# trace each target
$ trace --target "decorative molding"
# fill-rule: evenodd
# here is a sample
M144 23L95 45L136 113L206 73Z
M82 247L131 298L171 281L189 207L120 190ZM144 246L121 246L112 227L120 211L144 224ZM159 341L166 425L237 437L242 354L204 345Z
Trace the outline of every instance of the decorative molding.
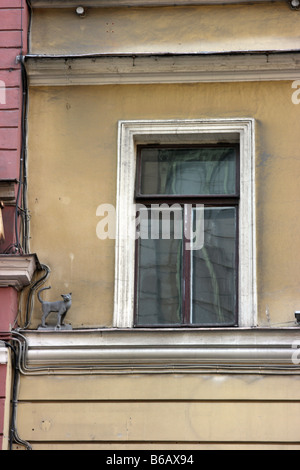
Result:
M0 365L4 365L8 363L8 351L3 341L0 341Z
M0 254L0 287L13 287L20 290L30 284L34 273L39 267L39 263L36 254L20 255L6 255Z
M64 368L86 368L90 372L100 370L112 371L129 369L133 372L145 369L154 371L160 369L185 372L190 369L196 371L208 367L257 368L283 366L296 369L293 359L297 347L300 343L300 333L299 328L278 329L240 329L158 330L118 330L114 329L94 330L75 330L68 332L53 332L21 331L28 343L27 370L34 372L35 367L52 368L55 373L55 367Z
M223 53L176 55L171 54L161 55L104 55L56 56L28 55L24 59L30 86L91 85L121 84L182 83L217 82L295 80L300 78L300 51L291 51L289 52L267 52Z
M0 180L0 201L4 202L7 204L15 204L16 202L16 193L15 189L17 181L15 180Z
M251 118L232 119L145 121L120 121L119 126L117 197L115 276L114 327L121 328L132 328L134 307L135 229L134 194L135 190L136 148L136 143L197 143L233 140L240 143L240 171L241 175L239 228L239 327L252 327L257 325L256 257L255 212L255 141L255 121Z
M79 2L75 0L30 0L30 3L33 8L61 8L72 7L76 8L80 5L84 7L100 7L104 8L121 7L138 7L171 6L180 6L203 5L217 5L232 4L267 3L272 1L272 3L277 2L282 2L287 0L82 0Z

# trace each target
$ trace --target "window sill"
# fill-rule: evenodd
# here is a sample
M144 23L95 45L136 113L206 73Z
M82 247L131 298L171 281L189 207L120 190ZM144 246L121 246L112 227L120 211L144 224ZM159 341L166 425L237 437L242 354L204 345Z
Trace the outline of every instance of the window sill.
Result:
M297 364L293 363L293 358L300 342L299 337L299 327L281 329L259 328L199 329L194 330L188 329L181 330L165 329L148 330L112 329L59 331L43 331L28 330L20 332L25 336L28 343L28 354L27 359L29 368L47 367L54 370L58 367L67 369L71 367L82 368L92 371L105 372L129 371L133 373L147 371L182 372L232 368L238 370L276 369L281 368L297 370Z

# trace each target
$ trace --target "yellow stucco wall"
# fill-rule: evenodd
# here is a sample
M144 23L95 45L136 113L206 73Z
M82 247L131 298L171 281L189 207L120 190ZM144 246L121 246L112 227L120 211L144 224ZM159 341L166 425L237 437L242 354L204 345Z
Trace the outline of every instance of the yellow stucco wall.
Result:
M255 50L272 50L295 49L300 48L299 15L291 10L286 2L275 4L268 2L258 5L225 5L188 7L97 9L89 9L85 18L78 17L73 9L50 10L52 9L35 10L32 31L32 52L46 54L90 53L159 52L187 53Z
M31 251L37 253L41 262L50 265L52 291L43 294L49 300L69 291L73 292L73 305L68 317L74 328L112 327L114 283L114 240L100 241L96 235L96 208L103 203L116 204L117 128L119 120L218 118L251 117L257 123L255 144L258 317L260 327L294 321L294 311L300 308L300 265L297 246L300 230L298 213L300 177L299 119L300 105L292 104L292 81L273 82L47 87L31 87L29 97L28 132L29 207L31 214ZM35 449L184 449L299 448L299 376L235 374L182 374L140 374L87 376L55 375L21 378L18 412L18 430L21 437L30 441ZM55 54L133 51L182 52L252 49L299 48L299 13L291 11L285 3L258 5L152 9L89 10L86 19L79 19L72 10L34 10L32 30L32 53ZM40 322L40 305L36 301L31 327L35 328Z
M168 375L160 374L140 375L131 374L118 376L63 376L22 377L20 389L20 403L18 409L18 431L21 436L30 441L34 450L92 449L115 450L165 449L182 450L257 449L276 450L299 449L299 376L278 376L214 374L194 374Z
M112 326L114 275L114 240L100 241L96 235L96 226L100 219L95 216L98 205L107 203L115 205L117 160L117 124L120 119L173 119L251 117L256 120L256 174L258 297L259 325L275 324L294 320L294 312L300 306L300 292L299 287L300 265L297 253L297 241L300 228L300 221L297 216L299 199L300 169L300 153L298 141L300 106L292 103L292 82L281 82L166 85L32 88L30 92L29 135L29 206L31 213L31 251L38 253L41 262L49 265L53 271L50 279L53 290L44 294L45 299L52 299L57 295L72 291L74 300L70 319L75 327ZM33 327L38 323L39 310L34 316Z

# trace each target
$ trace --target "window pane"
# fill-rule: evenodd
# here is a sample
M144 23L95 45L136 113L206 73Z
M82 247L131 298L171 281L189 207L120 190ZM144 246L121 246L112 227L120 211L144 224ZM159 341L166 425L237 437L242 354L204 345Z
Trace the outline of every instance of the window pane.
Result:
M179 324L182 322L182 224L178 218L173 212L169 212L170 216L168 221L166 216L165 227L162 223L162 214L152 210L150 215L149 209L148 239L145 239L145 228L143 231L144 238L138 239L139 250L138 285L137 322L137 326L148 325ZM178 222L180 225L181 232L179 235ZM179 213L183 214L181 208ZM175 228L175 220L177 225Z
M160 195L236 195L236 147L206 147L204 148L169 149L163 148L141 148L141 159L140 194L145 195L155 194Z
M213 325L230 324L234 325L236 321L236 278L237 274L236 269L236 242L237 210L233 207L224 207L220 208L205 208L204 213L204 246L199 250L191 251L192 265L192 287L191 291L192 295L191 303L192 307L191 320L191 324Z

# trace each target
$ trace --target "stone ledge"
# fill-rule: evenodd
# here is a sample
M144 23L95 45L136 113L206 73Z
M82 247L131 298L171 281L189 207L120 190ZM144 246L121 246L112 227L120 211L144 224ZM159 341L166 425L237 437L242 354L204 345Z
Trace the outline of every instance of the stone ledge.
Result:
M116 370L127 369L138 371L144 368L155 371L159 369L182 370L190 369L195 370L207 367L264 368L281 367L293 370L299 369L297 348L300 343L300 331L298 327L284 329L254 328L205 329L162 330L130 329L75 330L68 332L43 332L31 330L21 331L27 340L28 350L28 364L41 367L78 367L88 367L101 370ZM292 361L297 354L297 363Z
M60 56L28 55L23 58L27 72L30 86L98 85L123 84L182 83L223 82L297 80L300 75L300 50L292 51L270 51L194 54L165 54L157 55L153 54L133 56L129 54L119 55L104 55Z
M30 284L35 271L40 268L39 262L36 254L20 255L8 255L0 254L0 287L14 287L19 291Z

